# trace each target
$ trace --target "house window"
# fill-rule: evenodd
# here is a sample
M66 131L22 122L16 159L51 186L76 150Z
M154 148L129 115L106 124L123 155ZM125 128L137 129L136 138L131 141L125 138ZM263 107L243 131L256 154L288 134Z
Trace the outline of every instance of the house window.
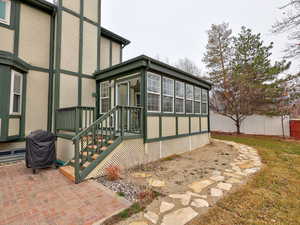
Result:
M158 75L152 73L148 73L147 78L147 107L148 111L153 112L160 112L161 104L160 105L161 97L161 77Z
M110 90L109 81L107 81L100 84L100 112L103 113L107 113L109 111L110 107L110 100L109 96L110 98L109 92Z
M196 114L200 114L201 112L201 88L197 87L194 87L194 113Z
M208 113L208 94L207 90L203 89L202 90L202 104L201 108L202 114L207 115Z
M163 78L163 112L171 113L174 112L174 80L164 77Z
M185 100L184 102L184 83L179 81L176 81L175 84L175 97L176 95L175 102L175 112L178 113L184 113L185 109L184 104Z
M21 73L14 71L12 71L11 82L11 86L10 105L10 114L15 115L20 115L22 110L22 90L23 80L23 76Z
M3 23L9 25L10 23L10 15L11 1L9 0L0 0L0 23Z
M193 103L194 99L193 92L193 86L188 84L186 84L186 113L193 113Z

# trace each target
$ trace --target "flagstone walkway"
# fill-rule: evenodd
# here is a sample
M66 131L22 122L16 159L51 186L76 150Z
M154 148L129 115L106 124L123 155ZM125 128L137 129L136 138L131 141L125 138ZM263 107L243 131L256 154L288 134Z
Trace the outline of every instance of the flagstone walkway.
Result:
M118 197L113 193L105 188L100 184L94 181L88 181L77 185L71 182L56 170L52 169L39 170L37 174L32 174L32 170L26 168L24 162L6 166L0 166L0 225L72 225L99 224L103 220L129 207L130 203L121 197Z
M194 218L204 213L226 194L232 191L247 181L249 176L259 171L262 165L260 158L258 155L256 150L250 147L232 142L213 140L215 142L221 142L232 146L238 153L231 163L229 168L222 171L215 170L205 178L200 180L196 180L190 184L185 188L185 192L179 193L174 193L156 200L148 206L145 212L133 216L125 221L118 223L118 225L151 225L155 224L166 225L185 225ZM161 185L162 187L166 185L163 180L149 179L151 174L144 173L134 174L148 180L149 185L157 187Z

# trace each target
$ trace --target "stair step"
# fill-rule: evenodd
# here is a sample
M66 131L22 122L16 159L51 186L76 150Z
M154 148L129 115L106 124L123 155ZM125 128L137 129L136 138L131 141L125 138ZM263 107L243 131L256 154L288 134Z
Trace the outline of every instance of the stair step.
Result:
M91 163L92 162L88 162L88 161L84 163L83 166L83 167L87 168Z
M62 166L64 167L60 167L59 170L62 174L72 181L75 182L75 171L74 167L70 166Z
M93 160L95 160L101 155L97 154L94 154L92 157Z
M97 149L97 145L88 145L87 148L90 149L96 150Z

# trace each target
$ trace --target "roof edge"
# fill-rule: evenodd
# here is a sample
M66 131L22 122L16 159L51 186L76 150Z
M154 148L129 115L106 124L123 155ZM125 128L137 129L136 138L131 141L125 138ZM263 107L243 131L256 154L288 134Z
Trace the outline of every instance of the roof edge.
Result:
M108 68L103 70L97 71L93 74L96 76L109 72L122 67L138 61L143 61L147 63L144 65L154 64L168 69L172 71L176 72L203 83L207 85L211 88L212 87L212 83L208 81L194 75L186 72L182 70L170 65L160 61L152 58L145 55L140 55L140 56L130 59L121 63Z
M40 9L45 11L52 12L57 10L57 6L56 5L44 0L22 0L20 1L36 7Z
M101 36L103 36L111 39L124 45L125 46L131 43L130 41L123 37L103 27L101 27Z

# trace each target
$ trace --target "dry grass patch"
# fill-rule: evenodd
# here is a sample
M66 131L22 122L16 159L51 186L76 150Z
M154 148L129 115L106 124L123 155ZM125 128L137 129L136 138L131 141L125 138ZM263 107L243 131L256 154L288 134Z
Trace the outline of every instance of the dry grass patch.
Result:
M236 192L226 197L220 201L205 215L197 218L190 223L190 225L261 225L265 224L292 225L300 225L300 143L296 142L279 140L275 138L265 137L229 136L225 135L216 135L214 138L242 143L256 148L260 155L265 166L262 170L245 185Z

